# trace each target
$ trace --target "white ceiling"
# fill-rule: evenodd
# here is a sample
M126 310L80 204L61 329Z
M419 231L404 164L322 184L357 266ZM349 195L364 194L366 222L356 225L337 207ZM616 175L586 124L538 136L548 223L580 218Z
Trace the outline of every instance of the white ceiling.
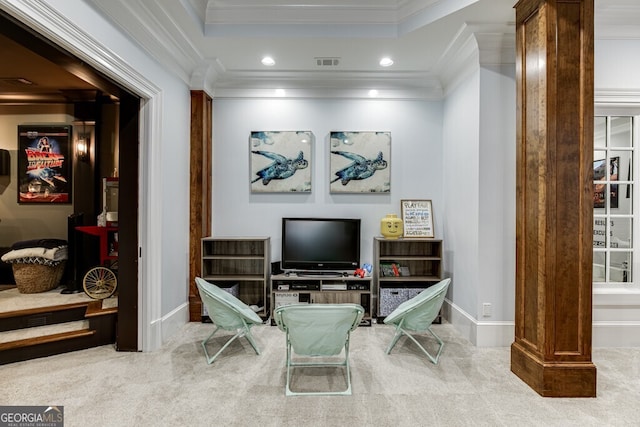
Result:
M162 0L152 1L89 0L95 7L142 44L145 49L191 84L197 86L200 78L212 83L216 96L233 91L286 88L289 94L296 91L330 93L336 91L375 88L379 90L412 92L417 97L440 97L442 92L442 71L448 55L453 55L467 44L469 36L475 32L491 34L499 49L513 50L514 11L513 0L329 0L325 1L241 0ZM339 58L339 66L318 67L316 59L320 57ZM395 62L392 67L384 68L377 64L382 56L390 56ZM272 56L277 63L268 69L259 62L264 55Z
M273 89L285 87L288 96L365 96L369 89L378 89L382 97L439 98L469 59L487 64L513 63L514 45L515 0L317 0L299 1L275 0L86 0L128 34L161 63L195 89L205 88L217 96L273 96ZM595 0L595 38L640 38L640 0ZM339 66L318 67L317 57L339 58ZM385 55L396 61L392 67L384 68L377 63ZM272 56L277 64L266 68L259 60L266 55Z

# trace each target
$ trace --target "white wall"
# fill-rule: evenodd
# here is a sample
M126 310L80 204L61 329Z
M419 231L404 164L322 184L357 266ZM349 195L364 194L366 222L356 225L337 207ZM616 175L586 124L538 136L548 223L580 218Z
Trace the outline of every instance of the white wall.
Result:
M594 52L595 56L594 67L595 88L596 96L596 105L600 101L597 96L599 93L618 92L626 98L630 95L637 95L640 91L640 75L637 70L640 70L640 40L620 40L609 39L605 40L596 40L594 46ZM638 103L637 98L631 101Z
M515 65L496 65L480 67L480 131L479 168L480 172L479 199L479 288L476 314L478 318L485 321L515 321L515 288L516 176L516 134L515 130L516 112L515 81ZM491 303L491 315L485 316L482 311L482 303Z
M622 40L608 39L595 41L595 65L594 69L596 114L623 115L640 115L640 40ZM640 279L640 265L638 253L636 251L633 266L634 273L633 283L617 288L602 288L594 289L593 302L593 345L597 347L602 346L619 347L640 346ZM635 146L640 147L640 141L635 140ZM636 238L634 247L638 248L638 242ZM636 183L639 178L636 172ZM633 234L637 236L637 229Z
M160 216L162 220L161 235L153 236L151 244L162 245L162 312L164 316L176 307L183 306L188 299L189 234L189 208L190 204L189 191L190 125L190 91L185 85L166 82L163 85L163 98L166 106L163 110L161 140L152 142L161 144L161 182L161 212L149 212L150 216Z
M213 234L217 236L271 236L272 261L280 260L281 230L281 217L288 216L352 217L362 218L361 263L372 262L373 237L379 235L380 219L390 213L400 214L400 199L431 199L433 204L436 236L441 238L444 222L442 192L442 111L440 102L379 100L340 100L314 99L298 100L276 99L214 99L213 190ZM249 145L250 131L309 130L316 136L312 152L312 192L304 194L250 194ZM391 131L391 194L329 194L329 154L328 139L329 131Z
M443 145L443 165L445 172L443 186L445 211L444 238L446 275L453 279L447 299L473 318L477 318L477 309L479 278L479 188L480 184L479 141L480 76L479 71L475 71L448 94L444 104Z
M444 191L446 223L444 227L445 265L452 282L445 311L450 322L475 344L480 346L509 345L513 340L513 326L515 307L515 152L515 69L513 65L487 65L469 73L448 91L444 106L443 146L444 156ZM487 315L483 314L483 303L491 304Z

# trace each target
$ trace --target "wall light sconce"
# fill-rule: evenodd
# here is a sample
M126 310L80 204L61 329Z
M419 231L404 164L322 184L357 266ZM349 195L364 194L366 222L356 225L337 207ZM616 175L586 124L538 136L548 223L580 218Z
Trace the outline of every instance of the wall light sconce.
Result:
M90 133L87 133L85 129L85 124L83 121L83 129L81 133L79 132L76 139L75 148L76 156L79 160L86 161L89 159L89 149Z
M76 154L79 160L87 160L88 156L88 147L87 140L84 138L79 138L76 142Z

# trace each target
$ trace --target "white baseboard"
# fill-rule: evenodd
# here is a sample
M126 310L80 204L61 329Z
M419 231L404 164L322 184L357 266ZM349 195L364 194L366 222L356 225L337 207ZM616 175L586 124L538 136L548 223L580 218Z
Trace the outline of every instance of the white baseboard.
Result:
M162 318L162 343L164 343L178 332L185 324L189 322L189 303L185 303L170 312Z
M593 322L592 335L592 347L640 347L640 322L636 321L600 321Z
M515 334L515 323L510 321L486 322L476 320L459 307L446 299L443 308L443 317L450 323L466 338L477 347L507 347L513 343ZM594 321L592 329L592 347L640 347L640 321Z
M143 333L148 334L143 337L143 343L142 352L149 352L157 350L162 347L162 319L157 319L152 321L147 328L142 327Z
M509 346L513 343L515 326L513 321L495 321L487 322L479 321L475 319L459 307L454 304L449 300L445 300L443 307L443 317L450 323L466 338L473 344L478 347L505 347Z
M148 332L148 336L144 337L143 341L145 344L142 351L147 352L155 351L161 348L163 344L176 334L189 320L189 307L188 303L184 303L161 318L155 320L150 323L148 328L143 328L143 330Z

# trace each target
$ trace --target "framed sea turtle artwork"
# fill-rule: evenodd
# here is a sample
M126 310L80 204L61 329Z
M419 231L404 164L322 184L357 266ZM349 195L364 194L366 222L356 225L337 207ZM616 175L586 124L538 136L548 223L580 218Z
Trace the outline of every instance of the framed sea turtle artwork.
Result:
M390 166L391 132L377 132L335 131L330 133L330 193L390 193Z
M252 193L311 193L311 149L314 138L312 131L252 131L250 135L250 184Z

